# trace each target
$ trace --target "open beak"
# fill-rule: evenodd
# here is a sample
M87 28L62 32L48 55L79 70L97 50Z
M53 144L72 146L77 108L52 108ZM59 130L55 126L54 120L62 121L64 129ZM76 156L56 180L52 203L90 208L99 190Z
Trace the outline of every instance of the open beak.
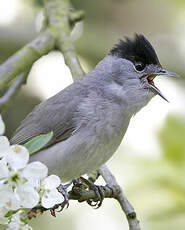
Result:
M179 74L172 72L170 72L166 70L163 69L161 70L157 73L154 74L157 75L166 75L174 77L179 77Z
M166 75L170 76L179 77L179 75L175 73L167 71L168 70L163 70L163 69L158 72L154 73L153 73L149 75L148 75L147 79L150 86L150 89L154 92L160 96L165 100L168 102L169 102L166 98L154 84L153 80L156 76L161 75Z

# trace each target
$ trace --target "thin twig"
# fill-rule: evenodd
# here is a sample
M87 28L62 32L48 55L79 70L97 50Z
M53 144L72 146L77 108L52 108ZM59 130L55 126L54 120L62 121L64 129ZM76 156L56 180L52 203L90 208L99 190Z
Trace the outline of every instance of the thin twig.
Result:
M16 78L2 97L0 97L0 109L4 108L12 98L13 98L20 88L22 84L24 84L28 74L28 72L23 72L25 73L22 73Z

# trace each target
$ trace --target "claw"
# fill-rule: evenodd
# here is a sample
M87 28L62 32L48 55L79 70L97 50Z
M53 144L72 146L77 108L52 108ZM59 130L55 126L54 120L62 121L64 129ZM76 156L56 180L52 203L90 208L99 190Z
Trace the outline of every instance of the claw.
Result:
M64 185L60 184L57 188L58 192L62 194L64 198L64 200L60 205L61 209L57 212L60 212L64 209L65 205L67 209L69 206L69 201L67 189L72 183L72 182L69 183Z
M104 199L105 195L104 191L103 186L98 186L82 177L80 177L80 180L86 184L88 186L89 190L93 190L95 192L96 196L96 198L92 200L88 200L87 202L90 206L95 208L96 209L100 207L101 207L102 204ZM93 203L94 202L96 203Z

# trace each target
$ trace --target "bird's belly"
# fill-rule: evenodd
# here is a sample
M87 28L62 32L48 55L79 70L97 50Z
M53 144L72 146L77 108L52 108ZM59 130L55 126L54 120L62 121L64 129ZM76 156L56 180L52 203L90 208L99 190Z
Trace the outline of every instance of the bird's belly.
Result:
M47 165L49 170L49 174L55 174L60 176L62 181L65 182L97 169L103 164L111 157L118 147L122 139L125 132L122 131L118 132L114 132L114 134L109 136L105 135L95 136L97 135L89 135L89 131L87 132L81 132L74 135L65 141L56 144L47 149L43 150L32 156L31 161L39 160L40 161Z

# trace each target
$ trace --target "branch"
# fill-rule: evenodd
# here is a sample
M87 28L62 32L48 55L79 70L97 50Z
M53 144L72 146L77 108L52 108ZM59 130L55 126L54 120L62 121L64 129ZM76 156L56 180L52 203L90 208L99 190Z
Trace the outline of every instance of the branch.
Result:
M30 68L33 63L42 56L46 54L51 50L54 48L55 42L55 36L54 38L55 31L51 29L49 29L44 32L40 34L37 38L28 44L26 45L4 62L0 67L0 88L2 88L7 85L10 81L17 77L20 74L29 68Z
M78 202L83 202L91 200L96 202L97 203L98 203L97 199L97 195L94 190L92 190L89 186L87 191L87 186L82 180L81 182L81 178L80 178L74 183L73 181L73 186L71 190L71 191L68 192L68 199L71 200L78 200ZM38 212L42 212L41 213L48 210L52 211L52 215L54 214L55 217L55 210L56 212L61 205L61 209L62 211L64 207L63 204L58 204L51 208L46 209L40 205L33 208L27 213L28 218L31 219L32 217L36 217ZM106 185L107 186L99 186L102 188L100 189L104 191L104 198L115 198L116 194L115 192L116 190Z
M105 186L98 186L103 192L104 199L105 198L113 198L117 200L120 204L122 208L122 209L125 213L129 224L129 230L140 230L139 223L139 222L136 218L136 214L133 208L127 199L124 195L120 187L117 183L115 178L106 166L102 166L100 170L99 170L107 183L107 185ZM85 202L85 201L92 206L91 200L95 202L94 208L98 208L102 205L98 205L97 196L97 195L93 189L87 184L85 183L83 178L79 178L73 182L73 186L71 190L71 191L68 192L68 196L69 200L78 200L78 202ZM51 213L51 215L56 216L55 212L59 210L59 207L61 212L65 206L66 205L60 204L62 205L55 205L54 207L47 209L39 205L39 206L35 207L28 212L27 215L29 219L30 219L37 216L37 213L42 213L49 210Z
M1 109L13 98L20 88L22 84L24 84L26 80L28 74L28 70L27 72L22 73L17 77L9 88L6 92L1 98L0 96L0 109Z
M139 222L136 217L136 213L135 213L134 209L130 203L127 199L122 190L118 184L114 176L110 171L106 165L103 165L99 170L99 172L104 179L105 181L110 187L115 188L114 191L114 197L119 203L127 218L129 225L129 229L132 230L140 230Z
M84 75L84 72L79 62L73 43L72 43L70 35L71 31L71 20L72 20L74 24L74 21L78 21L82 19L83 15L81 11L77 11L78 13L73 12L75 11L70 11L71 6L69 2L69 0L44 0L46 13L47 15L50 26L53 27L58 28L59 32L59 37L56 44L57 48L62 52L66 64L69 68L71 72L73 79L75 80Z

